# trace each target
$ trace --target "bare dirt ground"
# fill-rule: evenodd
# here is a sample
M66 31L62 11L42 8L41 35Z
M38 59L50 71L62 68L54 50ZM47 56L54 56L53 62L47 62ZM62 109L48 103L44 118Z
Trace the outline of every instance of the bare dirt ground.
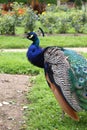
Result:
M14 75L4 74L0 74L0 130L20 130L24 124L25 122L24 117L23 119L25 109L27 109L27 100L25 95L27 94L28 90L28 86L30 85L29 82L29 76L23 75Z

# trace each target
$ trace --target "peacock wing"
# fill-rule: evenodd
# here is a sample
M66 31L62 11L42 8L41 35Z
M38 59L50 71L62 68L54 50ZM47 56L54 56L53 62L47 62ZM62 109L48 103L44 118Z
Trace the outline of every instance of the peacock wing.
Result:
M72 72L69 72L69 74L71 78L71 85L72 83L71 87L71 91L74 93L75 91L77 99L81 108L85 110L87 110L87 60L79 54L78 54L74 51L65 50L64 52L65 56L69 57L68 58L68 62L69 60L70 67L72 71ZM73 74L71 73L73 72Z
M72 72L71 67L70 69L70 65L67 59L67 56L64 55L64 51L61 50L63 49L56 47L50 47L46 49L44 53L44 59L45 73L46 79L56 98L62 108L69 116L75 120L79 120L78 116L77 115L76 111L80 110L82 108L79 105L78 101L76 99L76 95L73 91L73 94L70 89L71 89L71 85L72 85L71 83L69 71Z

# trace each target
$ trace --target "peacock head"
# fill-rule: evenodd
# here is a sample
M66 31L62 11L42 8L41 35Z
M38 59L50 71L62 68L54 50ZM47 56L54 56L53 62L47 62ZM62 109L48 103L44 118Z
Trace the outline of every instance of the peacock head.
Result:
M27 34L27 39L32 40L33 41L33 45L38 46L39 46L39 39L36 33L34 32L30 32L28 33Z
M28 60L32 63L32 64L42 68L44 67L44 61L43 54L43 50L39 45L39 39L36 33L34 32L29 32L27 35L27 39L34 41L33 42L29 47L27 53Z
M27 34L27 38L30 40L34 41L38 39L38 37L36 33L34 32L30 32L28 33Z

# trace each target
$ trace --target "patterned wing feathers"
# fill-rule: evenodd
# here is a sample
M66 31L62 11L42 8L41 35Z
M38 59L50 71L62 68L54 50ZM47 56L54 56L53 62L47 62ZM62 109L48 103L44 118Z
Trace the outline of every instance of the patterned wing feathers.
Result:
M73 118L73 119L78 120L78 115L77 117L76 111L78 111L82 110L77 99L75 92L72 92L71 89L72 83L71 85L70 78L70 74L69 76L70 70L72 71L69 63L67 59L69 58L63 54L65 53L60 49L62 48L55 47L51 47L47 49L44 54L44 58L45 72L47 74L46 78L51 87L53 92L55 96L59 102L63 110Z
M79 119L77 114L73 108L71 107L70 106L66 101L61 93L53 83L50 82L52 81L50 81L48 76L46 73L46 79L50 86L53 92L55 97L59 103L61 107L64 111L65 112L73 119L78 121Z

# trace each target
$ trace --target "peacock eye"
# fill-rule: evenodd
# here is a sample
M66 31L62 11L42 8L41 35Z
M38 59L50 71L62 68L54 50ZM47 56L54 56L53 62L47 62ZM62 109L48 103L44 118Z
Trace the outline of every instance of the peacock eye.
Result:
M79 82L76 87L78 89L82 89L83 87Z
M84 73L87 74L87 67L84 67L83 70Z
M77 74L80 74L80 68L77 68L76 71Z
M85 82L85 79L81 77L79 79L79 83L81 83L81 84Z
M83 97L87 99L87 92L83 92Z

